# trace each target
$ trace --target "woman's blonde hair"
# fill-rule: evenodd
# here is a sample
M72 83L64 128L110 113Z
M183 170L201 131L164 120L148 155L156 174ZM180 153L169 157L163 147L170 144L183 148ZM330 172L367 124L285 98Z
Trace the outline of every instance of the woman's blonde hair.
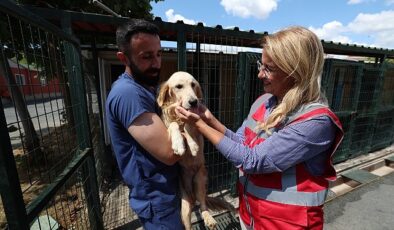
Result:
M282 30L273 34L264 36L262 41L263 51L276 65L276 66L294 80L294 85L285 95L282 100L269 116L267 120L260 124L260 128L270 134L269 129L274 127L282 122L287 115L303 104L320 101L323 97L320 88L320 83L324 62L324 51L321 42L313 32L303 27L297 26L293 26Z

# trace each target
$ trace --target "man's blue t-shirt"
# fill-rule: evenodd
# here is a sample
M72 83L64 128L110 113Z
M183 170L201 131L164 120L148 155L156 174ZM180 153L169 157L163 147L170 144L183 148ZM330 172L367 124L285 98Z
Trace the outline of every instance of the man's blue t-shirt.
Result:
M179 207L179 198L177 197L178 179L178 163L173 166L169 166L157 160L142 147L138 143L129 133L127 129L137 117L144 113L158 113L158 109L154 92L150 91L134 81L134 79L125 72L113 84L106 102L106 119L111 138L112 145L120 171L125 182L130 189L130 205L139 217L150 218L153 213L164 214L177 211Z

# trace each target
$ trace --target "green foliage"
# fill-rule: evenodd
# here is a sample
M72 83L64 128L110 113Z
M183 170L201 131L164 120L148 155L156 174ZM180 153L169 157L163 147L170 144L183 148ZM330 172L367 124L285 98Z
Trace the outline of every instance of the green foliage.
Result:
M58 71L62 69L64 62L61 57L63 44L56 36L15 17L4 13L0 13L0 43L2 50L7 58L28 65L33 69L39 69L41 74L51 77L60 74Z
M151 3L152 2L156 3L163 0L101 0L101 2L110 8L110 9L124 17L136 18L153 19ZM107 14L109 13L98 7L93 4L91 0L49 0L45 1L41 0L17 0L18 3L37 6L41 7L54 8L83 12L97 13L102 14Z

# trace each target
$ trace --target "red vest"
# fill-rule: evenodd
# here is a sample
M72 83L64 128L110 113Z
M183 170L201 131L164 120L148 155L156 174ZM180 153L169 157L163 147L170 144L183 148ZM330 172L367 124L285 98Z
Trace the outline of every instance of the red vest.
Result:
M324 115L329 117L338 128L336 135L335 142L331 149L331 156L327 159L326 166L326 171L323 176L315 176L311 175L302 163L296 165L283 172L279 172L263 174L246 174L240 168L240 175L238 184L239 198L239 213L244 223L252 227L252 229L322 229L323 223L323 213L322 209L328 190L330 180L336 180L336 173L332 163L332 155L336 150L343 138L343 132L341 124L338 118L327 106L317 103L312 103L302 107L297 111L288 117L281 128L273 128L270 132L276 132L283 127L305 121L312 118ZM266 109L265 103L272 95L266 94L257 99L253 105L246 121L246 125L244 133L245 137L245 145L252 147L264 141L268 136L264 131L256 133L254 128L258 125L257 121L263 121Z

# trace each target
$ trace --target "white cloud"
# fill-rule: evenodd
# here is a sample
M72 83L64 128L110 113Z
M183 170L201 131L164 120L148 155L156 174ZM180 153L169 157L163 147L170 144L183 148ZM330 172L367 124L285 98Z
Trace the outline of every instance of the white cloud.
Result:
M332 41L344 43L352 43L352 40L348 37L341 34L345 32L346 32L346 27L342 25L342 23L337 21L333 21L328 23L324 24L322 28L319 28L309 27L309 29L316 33L318 37L327 41Z
M181 20L186 24L190 24L192 25L197 24L196 21L189 19L186 18L179 14L174 14L174 10L172 9L170 9L165 12L167 19L168 22L176 22L180 20Z
M220 4L224 7L225 11L229 14L243 18L255 17L256 18L260 19L264 19L268 17L271 12L276 10L277 8L277 2L280 0L225 0L221 0Z
M358 4L362 2L362 0L350 0L346 3L350 5Z
M349 31L366 36L371 36L373 39L376 46L384 48L389 48L394 49L394 11L383 11L376 14L360 14L348 25Z
M349 0L347 3L347 4L352 5L359 4L363 2L365 2L365 0Z
M366 44L356 41L352 41L349 37L350 34L358 34L364 37L371 37L373 45L369 45L383 48L387 48L394 49L394 11L384 11L374 14L365 14L361 13L357 15L355 19L347 25L343 25L341 22L335 21L330 22L325 24L320 28L310 27L310 29L316 33L320 38L327 41L331 41L345 43L349 43L361 45L365 45Z
M357 15L357 16L348 26L351 31L359 33L377 33L389 30L392 31L394 30L394 11L382 11L382 12L375 14L365 14L361 13Z
M370 2L374 2L377 0L348 0L347 4L352 5L360 4ZM386 2L389 1L393 1L391 0L386 0Z
M370 2L374 2L377 0L348 0L347 4L349 5L353 5L365 3ZM385 4L387 5L391 5L394 4L394 0L385 0Z

